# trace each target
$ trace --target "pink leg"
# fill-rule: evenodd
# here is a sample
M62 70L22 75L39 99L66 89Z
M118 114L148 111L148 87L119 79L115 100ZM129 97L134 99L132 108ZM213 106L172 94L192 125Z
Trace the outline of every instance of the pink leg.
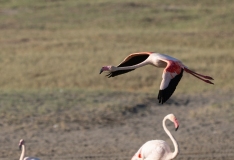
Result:
M202 79L202 78L195 75L196 74L191 73L192 75L203 81L207 83L213 84L215 84L210 81L205 79Z
M215 80L213 78L209 76L205 76L197 73L193 71L188 69L189 68L184 68L185 71L194 75L197 75L206 79L213 80Z

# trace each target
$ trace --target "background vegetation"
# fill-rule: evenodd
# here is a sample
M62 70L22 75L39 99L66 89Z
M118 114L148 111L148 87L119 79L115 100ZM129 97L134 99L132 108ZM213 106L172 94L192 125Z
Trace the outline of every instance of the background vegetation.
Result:
M125 75L109 79L99 73L101 66L110 64L116 65L131 53L143 51L151 51L168 54L181 60L190 68L200 73L214 77L214 85L208 85L196 79L192 75L185 74L174 95L188 94L192 95L209 92L229 92L233 95L234 31L233 25L234 21L234 2L230 0L208 0L204 1L184 0L179 1L163 0L134 0L120 0L116 1L108 0L71 0L67 1L61 0L42 0L38 1L26 0L0 0L0 86L1 90L0 97L0 106L2 123L12 124L19 123L30 117L42 117L38 122L38 124L50 121L62 122L62 116L74 114L74 118L83 108L87 112L97 108L104 112L119 107L121 112L128 106L128 99L122 102L112 97L130 94L131 103L135 102L137 96L140 102L146 96L155 97L155 102L161 78L162 70L147 66ZM51 119L51 115L61 117L56 119ZM96 102L101 96L103 101ZM113 95L109 99L103 97ZM73 118L69 118L68 122L72 122ZM99 95L99 98L92 98Z

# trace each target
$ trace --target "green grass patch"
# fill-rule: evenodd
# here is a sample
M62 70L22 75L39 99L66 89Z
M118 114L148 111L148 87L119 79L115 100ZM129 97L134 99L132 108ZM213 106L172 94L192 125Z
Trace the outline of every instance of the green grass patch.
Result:
M47 127L51 126L51 130L54 125L58 125L61 129L68 129L61 126L61 125L65 126L69 123L82 128L83 127L85 128L91 125L97 124L104 125L111 123L118 123L133 113L137 113L138 107L141 106L146 107L146 102L153 95L145 94L110 91L98 91L72 90L55 89L57 90L31 90L27 91L23 90L11 91L5 91L0 94L0 111L1 125L6 126L10 125L19 127L27 125L31 126L34 128Z

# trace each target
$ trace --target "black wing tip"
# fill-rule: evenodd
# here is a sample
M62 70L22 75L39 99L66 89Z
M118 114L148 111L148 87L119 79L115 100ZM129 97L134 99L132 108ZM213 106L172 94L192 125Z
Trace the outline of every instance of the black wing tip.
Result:
M119 76L119 75L127 73L136 69L130 69L128 70L120 70L111 72L105 76L109 77L107 78L114 77Z
M112 75L112 74L113 73L110 73L105 76L108 78L114 77Z
M172 95L165 94L165 91L163 90L159 90L158 96L159 104L162 104L166 102L171 96Z

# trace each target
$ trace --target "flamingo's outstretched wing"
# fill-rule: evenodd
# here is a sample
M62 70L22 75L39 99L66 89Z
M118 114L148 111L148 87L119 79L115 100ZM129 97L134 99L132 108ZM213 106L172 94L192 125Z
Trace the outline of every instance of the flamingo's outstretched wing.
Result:
M180 65L180 64L173 61L165 61L167 62L167 66L164 70L163 72L162 79L158 96L159 103L163 104L165 102L169 99L174 92L177 86L183 75L183 69Z
M123 67L132 66L140 63L146 60L149 56L151 52L141 52L139 53L133 53L131 54L122 61L117 67ZM123 74L127 73L128 72L132 71L135 69L130 69L128 70L120 70L112 72L111 72L105 76L109 77L108 78L117 76Z

